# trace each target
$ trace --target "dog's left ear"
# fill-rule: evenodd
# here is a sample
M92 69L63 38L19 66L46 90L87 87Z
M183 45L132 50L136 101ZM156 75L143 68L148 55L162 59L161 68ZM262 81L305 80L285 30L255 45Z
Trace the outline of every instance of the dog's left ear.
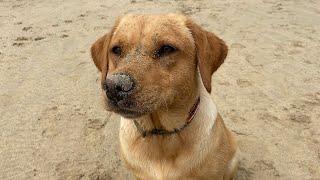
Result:
M226 45L223 40L222 40L212 33L205 30L191 20L187 18L186 24L193 36L196 48L196 54L197 62L199 67L201 78L205 87L210 94L211 90L211 77L213 73L217 70L224 61L227 55L228 49Z

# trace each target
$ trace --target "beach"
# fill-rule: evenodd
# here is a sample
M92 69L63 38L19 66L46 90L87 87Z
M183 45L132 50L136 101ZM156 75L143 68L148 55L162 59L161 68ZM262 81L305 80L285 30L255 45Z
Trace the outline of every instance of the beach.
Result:
M119 140L118 133L120 117L105 110L102 102L100 84L100 75L93 63L90 54L90 48L93 42L111 29L117 17L131 13L182 13L189 16L205 29L212 32L225 41L229 48L229 52L225 62L212 77L212 98L216 104L228 128L235 133L241 153L239 170L236 178L242 180L253 179L320 179L320 20L320 1L312 0L303 1L295 0L276 1L272 0L225 0L179 0L171 1L133 0L113 1L58 0L54 1L46 0L0 0L0 179L79 179L83 180L120 179L133 179L132 175L126 170L119 156Z

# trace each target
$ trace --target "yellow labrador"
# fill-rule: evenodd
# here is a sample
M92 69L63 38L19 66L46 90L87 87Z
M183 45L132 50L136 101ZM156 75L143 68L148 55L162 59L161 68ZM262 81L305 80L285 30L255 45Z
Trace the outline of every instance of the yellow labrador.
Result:
M120 138L122 157L126 165L138 179L233 179L237 167L236 144L234 137L226 127L210 95L211 89L211 76L226 59L228 49L223 40L203 29L185 16L176 14L164 14L162 15L127 15L118 19L111 31L96 41L91 48L91 52L94 63L101 73L101 83L104 100L107 110L112 111L121 115Z

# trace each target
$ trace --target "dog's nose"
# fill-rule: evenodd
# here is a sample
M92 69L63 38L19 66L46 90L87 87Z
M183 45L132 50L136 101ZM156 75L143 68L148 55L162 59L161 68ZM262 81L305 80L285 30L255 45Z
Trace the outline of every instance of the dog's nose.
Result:
M134 88L134 81L133 77L128 74L120 73L116 73L118 74L114 74L107 78L104 84L104 88L106 92L107 97L112 100L115 101L119 101L124 99L127 98L128 95L131 94Z

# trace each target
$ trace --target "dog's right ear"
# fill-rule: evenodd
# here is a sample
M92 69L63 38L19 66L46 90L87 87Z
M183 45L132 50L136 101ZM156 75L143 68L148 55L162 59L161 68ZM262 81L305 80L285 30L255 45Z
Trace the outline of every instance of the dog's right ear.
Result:
M99 38L91 47L91 56L94 62L94 63L99 71L106 74L108 69L108 50L110 41L115 31L115 30L119 23L121 19L119 16L115 22L115 24L113 27L110 32Z
M110 40L112 35L111 36L111 32L103 36L98 39L91 47L91 56L93 60L95 65L100 72L105 68L108 68L107 55L107 51Z

